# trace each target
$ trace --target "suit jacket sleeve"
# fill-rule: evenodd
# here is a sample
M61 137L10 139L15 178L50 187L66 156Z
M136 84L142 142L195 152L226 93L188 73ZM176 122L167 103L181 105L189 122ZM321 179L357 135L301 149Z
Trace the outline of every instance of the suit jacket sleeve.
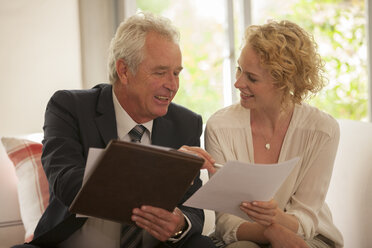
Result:
M70 109L73 109L67 92L59 91L51 99L48 104L45 115L44 134L42 161L45 172L48 179L50 190L53 196L63 203L67 207L70 205L81 186L84 173L85 163L84 152L80 140L76 114Z

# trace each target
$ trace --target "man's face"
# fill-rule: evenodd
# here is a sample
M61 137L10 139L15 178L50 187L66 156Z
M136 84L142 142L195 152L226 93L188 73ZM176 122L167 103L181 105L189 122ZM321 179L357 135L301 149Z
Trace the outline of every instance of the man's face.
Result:
M146 38L144 49L144 59L139 65L136 73L134 74L129 70L127 74L127 83L125 91L127 99L123 107L133 119L138 123L143 123L166 114L169 106L179 88L179 74L182 69L182 58L179 46L159 35L155 33L149 33Z

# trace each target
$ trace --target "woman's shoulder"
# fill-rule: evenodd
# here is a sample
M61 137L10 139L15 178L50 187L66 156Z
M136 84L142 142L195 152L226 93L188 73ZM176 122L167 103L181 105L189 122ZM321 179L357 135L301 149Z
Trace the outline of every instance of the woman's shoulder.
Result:
M241 106L240 103L236 103L227 107L225 107L217 111L208 119L207 124L208 126L219 127L236 127L240 125L247 125L247 120L249 124L250 114L250 113L249 109L247 109Z
M337 121L334 117L327 113L317 108L306 103L302 103L301 105L296 105L297 113L297 126L306 129L311 129L315 131L318 131L326 133L331 136L339 133L339 125Z

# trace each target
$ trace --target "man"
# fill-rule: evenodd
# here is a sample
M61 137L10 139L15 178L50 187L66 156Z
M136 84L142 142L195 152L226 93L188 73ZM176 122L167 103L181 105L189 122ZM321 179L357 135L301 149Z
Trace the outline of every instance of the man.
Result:
M164 18L143 13L131 17L120 25L110 45L109 74L111 85L101 84L90 90L59 91L54 94L48 104L45 116L42 162L50 185L50 203L36 227L34 239L30 244L39 247L103 247L107 248L130 247L215 247L210 239L201 235L204 219L203 210L182 206L182 203L202 185L198 176L173 212L150 206L142 206L133 210L132 219L137 225L125 225L97 218L78 218L69 212L68 208L81 187L89 147L105 148L110 139L131 140L130 130L140 123L145 127L143 136L139 138L142 143L171 147L197 154L205 159L204 168L212 168L213 160L208 154L194 146L199 146L202 129L202 121L200 116L178 105L171 103L179 87L179 74L182 69L182 59L178 43L179 37L177 30Z

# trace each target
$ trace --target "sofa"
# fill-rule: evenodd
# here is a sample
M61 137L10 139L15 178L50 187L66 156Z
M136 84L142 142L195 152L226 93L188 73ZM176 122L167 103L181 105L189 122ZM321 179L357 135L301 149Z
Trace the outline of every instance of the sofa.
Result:
M334 170L326 200L332 212L334 221L344 236L345 247L356 247L360 248L371 247L372 239L370 232L372 228L372 180L368 180L372 177L372 124L348 120L339 120L341 132L340 142L336 158ZM1 137L4 144L0 144L0 248L10 247L12 245L22 243L26 240L30 240L36 224L47 204L48 194L45 190L45 178L40 170L41 141L42 134L31 135L13 138ZM214 211L205 210L206 218L203 233L207 234L214 230ZM203 169L200 174L205 184L208 179L207 172ZM26 153L26 157L18 158L22 154L21 150Z

